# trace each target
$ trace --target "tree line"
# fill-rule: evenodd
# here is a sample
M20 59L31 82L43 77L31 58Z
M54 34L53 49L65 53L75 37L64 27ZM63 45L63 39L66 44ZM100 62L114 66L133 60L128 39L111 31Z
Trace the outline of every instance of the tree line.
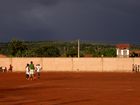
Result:
M14 39L7 43L0 43L0 53L3 54L7 55L9 57L76 57L78 56L78 52L77 50L78 48L77 41L65 41L67 42L61 41L40 41L36 42L28 41L23 41ZM104 44L99 43L89 42L80 42L80 57L102 57L100 56L109 57L116 57L116 49L115 45L111 44L107 44L103 43Z

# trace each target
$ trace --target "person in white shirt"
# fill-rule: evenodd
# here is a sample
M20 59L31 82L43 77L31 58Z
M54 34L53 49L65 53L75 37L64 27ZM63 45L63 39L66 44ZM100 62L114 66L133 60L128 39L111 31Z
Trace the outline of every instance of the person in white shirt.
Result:
M7 72L7 68L4 66L0 67L2 68L2 72Z
M25 68L26 74L26 79L29 80L30 74L29 64L27 64Z
M40 64L36 64L36 70L38 79L40 79L40 73L42 68Z

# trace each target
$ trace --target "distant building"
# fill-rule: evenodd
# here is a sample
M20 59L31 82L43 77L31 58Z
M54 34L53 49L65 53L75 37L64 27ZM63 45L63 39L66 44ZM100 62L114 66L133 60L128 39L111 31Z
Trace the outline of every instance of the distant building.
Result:
M130 45L128 44L117 44L116 47L116 53L117 57L129 57L129 51Z

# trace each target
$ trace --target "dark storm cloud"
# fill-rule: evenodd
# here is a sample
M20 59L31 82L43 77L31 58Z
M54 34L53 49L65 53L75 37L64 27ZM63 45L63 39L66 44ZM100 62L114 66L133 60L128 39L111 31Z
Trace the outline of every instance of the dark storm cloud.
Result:
M139 13L140 9L140 1L136 0L1 0L0 3L0 41L6 40L10 40L12 38L16 38L26 40L67 40L80 39L84 40L107 41L115 41L138 42L140 38L139 33L140 35L140 29L139 31L140 23L140 17Z

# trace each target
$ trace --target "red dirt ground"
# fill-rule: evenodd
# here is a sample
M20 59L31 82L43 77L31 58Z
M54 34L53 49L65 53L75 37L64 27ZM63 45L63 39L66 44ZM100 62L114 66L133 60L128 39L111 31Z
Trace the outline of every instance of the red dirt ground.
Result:
M140 105L140 74L138 73L75 73L67 72L69 73L61 72L58 72L54 73L42 73L41 75L41 79L39 80L30 81L25 79L25 74L23 73L0 73L0 105Z

